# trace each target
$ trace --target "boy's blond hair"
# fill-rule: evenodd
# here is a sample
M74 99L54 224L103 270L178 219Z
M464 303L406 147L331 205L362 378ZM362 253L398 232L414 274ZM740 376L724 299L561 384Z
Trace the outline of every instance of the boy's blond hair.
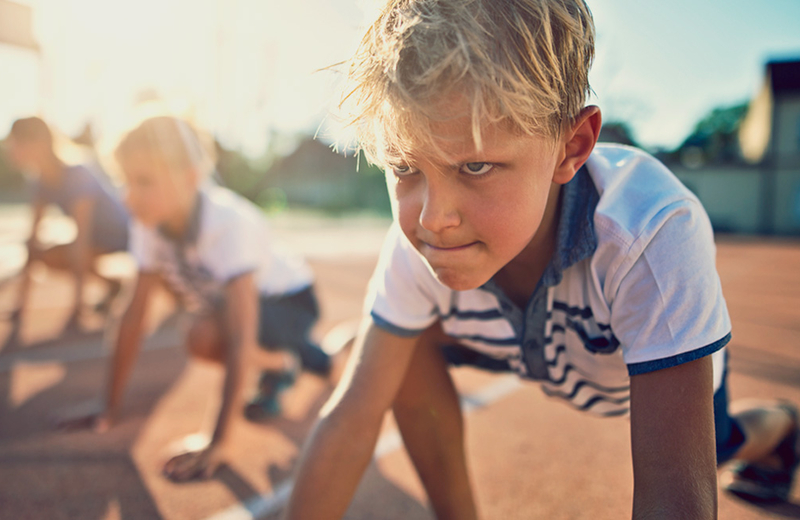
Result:
M349 84L343 105L351 105L350 122L356 126L360 147L372 162L384 163L393 156L404 157L404 152L422 144L435 144L432 124L468 116L476 148L481 149L481 125L503 121L523 134L557 138L565 126L579 115L589 92L588 74L594 54L594 28L591 12L582 0L390 0L375 23L369 29L350 63ZM466 107L462 113L453 113L453 107Z
M203 179L214 170L214 155L211 151L211 147L206 143L203 135L187 122L181 119L169 116L159 116L145 119L136 128L125 135L116 147L114 154L117 163L122 164L128 159L137 154L145 154L163 165L170 171L181 172L192 169Z
M38 142L43 144L48 147L52 148L54 141L52 132L46 122L37 116L18 119L13 123L8 136L20 142Z

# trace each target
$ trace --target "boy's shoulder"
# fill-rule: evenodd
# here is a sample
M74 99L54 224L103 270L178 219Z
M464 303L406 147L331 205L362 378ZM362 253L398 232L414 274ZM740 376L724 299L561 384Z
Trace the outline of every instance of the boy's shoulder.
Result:
M202 201L202 217L201 226L205 232L215 229L231 231L238 226L246 226L250 224L262 227L266 225L266 218L255 204L229 189L215 184L206 184L199 190Z
M643 150L623 145L601 143L596 146L586 164L588 172L597 190L599 197L594 216L594 223L599 233L606 232L614 235L619 239L630 242L657 230L660 224L676 214L688 212L706 218L705 213L698 199L663 163Z

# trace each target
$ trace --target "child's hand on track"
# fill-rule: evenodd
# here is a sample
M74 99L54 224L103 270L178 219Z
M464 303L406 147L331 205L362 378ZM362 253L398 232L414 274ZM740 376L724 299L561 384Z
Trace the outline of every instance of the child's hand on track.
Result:
M195 434L186 437L179 442L177 448L173 451L174 455L164 464L163 471L164 476L175 482L186 482L192 480L205 479L210 478L224 461L221 446L210 444L205 436Z

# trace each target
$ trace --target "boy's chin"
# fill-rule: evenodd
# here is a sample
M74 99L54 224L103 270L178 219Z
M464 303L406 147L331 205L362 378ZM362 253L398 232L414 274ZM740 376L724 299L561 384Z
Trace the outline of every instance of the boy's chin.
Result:
M491 275L472 273L466 273L459 271L455 271L448 269L432 269L434 275L439 282L450 289L456 291L465 291L478 288L485 284L491 277Z

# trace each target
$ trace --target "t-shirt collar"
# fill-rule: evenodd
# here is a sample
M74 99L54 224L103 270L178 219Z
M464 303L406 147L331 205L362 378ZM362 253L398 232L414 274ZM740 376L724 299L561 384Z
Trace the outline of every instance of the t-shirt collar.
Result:
M196 197L185 233L180 237L173 234L163 226L159 226L158 230L161 235L173 242L184 244L195 244L199 236L202 212L204 204L204 195L202 190L199 190Z
M597 239L594 227L594 216L599 197L597 190L585 166L582 166L570 182L563 186L562 191L561 209L558 226L555 251L542 276L542 284L546 286L557 286L561 281L565 270L584 259L589 257L595 252L597 245Z

